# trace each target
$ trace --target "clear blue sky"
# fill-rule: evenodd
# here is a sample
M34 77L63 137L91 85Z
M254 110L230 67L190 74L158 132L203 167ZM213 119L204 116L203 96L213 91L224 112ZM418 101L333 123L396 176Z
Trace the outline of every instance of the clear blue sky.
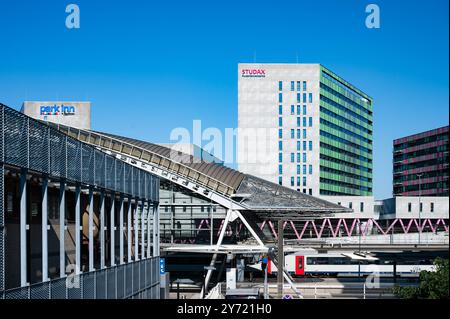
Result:
M93 128L156 142L168 142L170 131L176 127L192 128L192 119L201 119L204 127L237 127L237 63L253 62L255 50L257 62L295 62L297 52L302 63L321 63L375 98L374 129L374 189L377 199L391 196L392 142L394 138L448 124L448 91L449 25L447 0L412 1L390 0L320 0L264 1L260 0L220 1L98 1L92 0L48 1L0 0L0 101L19 110L23 100L91 100L93 105ZM65 6L70 3L78 4L81 11L81 29L68 31L65 26ZM365 29L365 6L370 3L377 3L381 10L381 29Z

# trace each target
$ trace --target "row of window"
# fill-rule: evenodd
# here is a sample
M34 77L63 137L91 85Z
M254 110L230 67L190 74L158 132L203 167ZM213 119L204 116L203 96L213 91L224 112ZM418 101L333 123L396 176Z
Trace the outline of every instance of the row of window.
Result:
M432 212L432 214L435 210L435 206L433 202L431 202L430 205L430 212ZM408 212L412 212L412 203L408 203ZM419 207L420 212L423 212L423 204L421 201L420 205L420 209Z
M335 84L341 88L345 91L345 95L347 95L358 101L364 101L368 103L370 106L371 102L370 101L360 94L347 86L336 79L326 72L322 71L322 75L328 80Z
M302 135L304 140L305 139L307 138L307 131L308 130L304 129L302 131L299 129L297 129L297 133L296 135L297 139L300 139ZM283 137L283 130L281 129L279 129L279 138L282 139ZM295 130L292 129L291 132L291 138L294 139L295 137ZM280 140L280 147L279 149L281 152L282 148L282 143ZM300 134L303 133L303 135ZM312 151L312 146L311 149Z
M297 105L296 110L297 112L295 112L295 108L295 105L291 105L291 115L295 115L295 113L297 114L298 115L302 115L301 112L301 106L299 105ZM303 115L307 115L307 105L303 105ZM283 115L283 106L281 105L279 105L279 115Z
M364 212L364 202L360 202L360 210L358 211L363 212ZM349 202L349 208L352 209L353 209L353 202ZM336 203L341 206L342 206L341 202Z
M301 158L301 153L297 153L297 156L295 156L295 153L291 153L291 163L293 163L295 162L295 158L297 158L297 163L301 163L302 162L301 160L303 157L303 163L306 163L307 161L307 153L303 153ZM283 163L283 154L281 151L279 154L279 163Z
M372 130L370 130L358 124L353 121L346 118L333 112L322 106L320 106L320 111L325 114L337 120L353 127L365 133L370 135L373 133Z
M303 103L313 103L313 94L311 93L303 93L303 98L302 100L301 97L301 93L297 93L297 103L302 103L302 101L303 99ZM283 103L283 93L279 93L279 103Z
M297 165L297 175L300 175L302 171L301 169L303 166L303 175L309 174L310 175L314 174L313 173L313 166L311 165L307 166L307 165L300 166L302 165ZM283 165L280 164L279 167L279 175L282 175L283 173Z
M206 210L209 214L211 211L211 207L207 205ZM164 212L169 212L169 206L165 206L164 208ZM187 206L183 206L182 209L183 212L187 212ZM200 207L201 212L205 212L205 207L203 206ZM212 209L213 212L216 212L218 208L214 207ZM194 208L194 206L189 207L192 208Z
M291 81L290 84L291 84L290 89L291 91L295 91L295 86L298 92L299 92L302 85L303 91L306 91L307 89L307 82L305 81ZM279 81L278 85L279 87L279 91L283 91L283 81ZM295 85L296 83L296 87Z
M372 168L368 167L367 167L346 161L332 157L322 154L320 154L320 159L323 160L329 161L338 164L348 166L348 167L360 170L364 172L372 173Z

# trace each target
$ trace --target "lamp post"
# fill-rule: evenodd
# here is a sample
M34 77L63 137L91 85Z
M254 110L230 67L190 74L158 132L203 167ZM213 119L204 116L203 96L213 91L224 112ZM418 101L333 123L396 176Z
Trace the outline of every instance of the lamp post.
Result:
M418 214L419 220L418 238L419 246L421 243L421 234L422 230L421 213L422 209L421 196L421 180L422 174L417 174L417 176L419 179L419 216Z

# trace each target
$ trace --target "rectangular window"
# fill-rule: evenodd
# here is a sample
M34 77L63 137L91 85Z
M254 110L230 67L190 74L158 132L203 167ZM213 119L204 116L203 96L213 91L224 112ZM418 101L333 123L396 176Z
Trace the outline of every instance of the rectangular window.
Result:
M283 173L283 166L281 165L279 165L279 174L282 175Z
M352 209L353 209L353 205L351 201L349 204L349 208Z
M361 213L364 212L364 204L362 201L360 204L360 211Z
M306 127L307 125L307 118L305 117L303 117L303 127Z
M297 153L297 163L300 163L301 162L301 158L300 153Z
M303 178L303 186L306 187L307 185L307 178L305 175Z
M291 91L294 91L295 89L295 82L293 81L291 81Z
M309 151L312 151L313 149L313 142L311 141L309 141Z
M297 103L301 103L300 97L300 93L297 93Z
M299 129L297 129L297 138L300 139L301 137L301 130Z
M306 139L307 137L307 130L305 129L303 129L303 138Z
M303 150L306 151L307 150L306 147L307 144L306 143L308 142L304 141L303 142Z
M295 186L295 181L294 177L291 177L291 186Z
M313 103L313 97L312 93L309 93L309 103Z
M411 203L408 203L408 212L411 212L412 208L412 207Z
M313 125L313 121L312 117L309 117L309 127L312 127Z
M307 171L307 166L305 165L303 165L303 174L306 175Z
M283 137L283 130L281 129L279 129L279 138L282 139Z
M307 94L305 93L303 93L303 103L307 103Z
M299 81L297 81L297 91L300 91L301 86L301 82Z
M294 139L295 137L295 130L293 129L291 129L291 138Z
M432 212L433 214L434 210L434 203L432 203L434 202L430 203L430 212Z
M279 103L282 103L283 101L283 94L281 93L279 93Z
M301 170L301 166L299 165L297 165L297 175L299 175Z
M300 105L297 105L297 115L301 115L301 110Z
M297 187L300 187L301 185L301 181L300 177L297 177Z
M283 161L283 154L281 153L279 153L279 163L282 163Z
M305 105L303 105L303 115L305 115L306 117L307 113L307 106Z
M279 81L279 91L282 91L283 89L283 82L281 81Z
M307 162L307 153L303 153L303 162Z
M301 151L301 146L300 141L297 141L297 151Z
M299 117L297 117L297 127L300 127L301 126L300 122L301 124L301 118Z
M282 181L282 176L279 176L279 185L281 186L283 184Z
M279 141L279 151L282 151L283 149L283 142L281 141Z
M291 105L291 115L294 115L295 113L295 109L294 105Z
M282 117L279 117L279 126L283 126L283 121Z
M423 212L423 203L420 203L420 208L419 206L420 212Z
M303 91L306 91L307 89L307 82L305 81L303 81Z
M293 153L291 153L291 162L294 163L295 161L295 154Z
M279 115L282 115L283 113L282 105L279 105Z
M309 189L309 195L312 195L312 189Z
M311 165L309 165L309 174L312 175L313 173L313 166Z

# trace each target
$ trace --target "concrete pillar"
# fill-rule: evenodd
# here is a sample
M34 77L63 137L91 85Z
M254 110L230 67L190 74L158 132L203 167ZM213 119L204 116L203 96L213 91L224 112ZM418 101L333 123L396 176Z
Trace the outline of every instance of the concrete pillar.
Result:
M116 230L115 223L115 195L113 192L111 201L110 218L110 259L111 259L110 263L111 267L115 266L115 234Z
M65 209L66 211L65 204L65 186L66 184L64 180L60 180L60 186L59 209L59 236L60 258L60 277L62 278L66 276L65 261L65 232L66 228L65 217Z
M42 215L41 225L42 237L42 281L45 282L49 280L48 275L48 177L44 176L42 180L42 201L41 205Z
M27 199L26 195L27 191L27 170L22 168L20 176L20 186L19 190L20 198L20 251L20 272L21 286L23 287L28 284L27 277L27 251L28 247L27 242L27 231L28 227L27 220Z
M104 269L105 267L105 230L106 232L105 225L105 198L106 196L104 191L101 191L100 204L100 227L99 231L100 241L100 269Z
M82 229L81 224L81 201L80 203L81 195L81 187L78 183L76 186L75 195L75 264L76 262L75 273L76 275L80 274L81 270L81 233Z
M91 187L89 190L89 217L88 228L89 226L88 233L88 237L89 245L88 243L89 257L89 271L94 271L94 234L94 228L93 217L94 211L93 213L94 195L93 190Z

